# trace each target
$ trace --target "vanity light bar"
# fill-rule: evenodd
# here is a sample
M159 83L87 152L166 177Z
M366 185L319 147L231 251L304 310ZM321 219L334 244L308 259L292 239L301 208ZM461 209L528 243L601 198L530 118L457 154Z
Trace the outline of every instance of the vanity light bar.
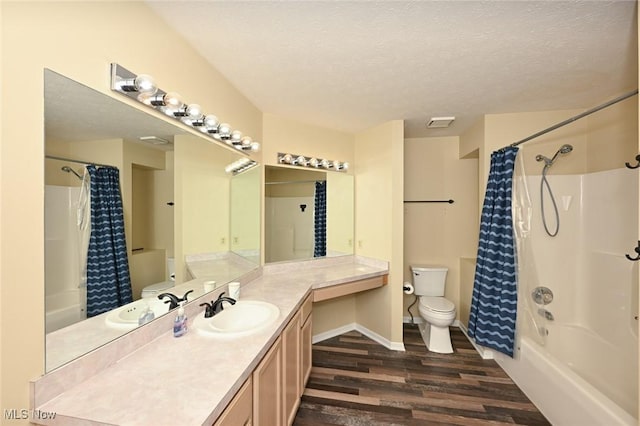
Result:
M217 141L223 142L239 150L248 151L259 151L261 145L247 136L243 136L242 132L232 129L230 125L220 121L215 115L205 114L199 104L186 104L177 92L166 92L160 89L150 75L143 74L137 75L117 64L111 63L111 89L161 112L201 132L205 135Z
M277 153L278 164L282 164L298 166L325 169L329 170L333 169L337 171L347 171L349 167L349 162L332 161L325 159L320 159L313 157L308 157L301 155L285 153Z
M234 175L234 176L241 173L245 172L259 164L255 161L251 160L248 158L242 158L226 166L225 171L226 173L230 173Z

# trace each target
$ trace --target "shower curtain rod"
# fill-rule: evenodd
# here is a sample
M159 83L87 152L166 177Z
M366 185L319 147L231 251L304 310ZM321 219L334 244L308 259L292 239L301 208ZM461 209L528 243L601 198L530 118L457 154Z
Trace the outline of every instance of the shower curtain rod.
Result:
M92 165L100 167L116 167L110 165L94 163L95 162L90 162L78 160L55 156L49 155L45 155L45 159L50 159L63 161L77 163L87 165Z
M515 147L521 144L529 141L578 120L589 115L599 111L633 96L638 94L638 88L632 91L595 107L575 116L563 121L545 129L527 137L502 148L505 149L508 147Z
M265 182L266 185L279 184L292 184L309 183L322 182L326 182L326 180L307 180L305 181L286 181L276 182Z

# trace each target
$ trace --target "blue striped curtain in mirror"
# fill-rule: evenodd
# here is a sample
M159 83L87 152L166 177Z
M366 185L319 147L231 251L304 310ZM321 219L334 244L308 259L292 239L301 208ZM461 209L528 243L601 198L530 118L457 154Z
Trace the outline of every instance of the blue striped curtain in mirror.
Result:
M315 198L314 221L314 257L321 257L326 256L326 181L315 181Z
M517 297L517 282L512 212L512 185L514 166L518 148L510 147L492 153L490 170L481 217L478 252L468 331L469 335L480 345L494 349L513 357L514 340L516 325Z
M113 167L97 167L90 164L87 168L90 175L91 199L91 232L87 263L87 316L91 317L128 303L132 302L132 293L125 236L124 221L118 169Z

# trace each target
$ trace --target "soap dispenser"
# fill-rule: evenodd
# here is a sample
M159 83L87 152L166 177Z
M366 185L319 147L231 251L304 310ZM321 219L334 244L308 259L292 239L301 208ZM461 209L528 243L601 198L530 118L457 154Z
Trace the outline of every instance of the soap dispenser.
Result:
M180 303L177 315L174 320L173 331L174 337L179 337L184 335L187 331L187 319L184 308L184 301Z

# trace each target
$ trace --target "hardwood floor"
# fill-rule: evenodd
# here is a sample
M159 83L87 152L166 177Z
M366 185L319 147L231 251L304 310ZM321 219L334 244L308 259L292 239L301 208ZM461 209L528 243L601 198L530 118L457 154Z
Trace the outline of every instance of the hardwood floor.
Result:
M482 360L465 336L456 328L450 329L455 353L446 355L428 352L416 326L404 324L404 341L406 353L389 350L355 331L313 345L313 366L310 378L293 425L312 425L386 426L391 425L480 425L491 424L550 425L545 418L493 360Z

